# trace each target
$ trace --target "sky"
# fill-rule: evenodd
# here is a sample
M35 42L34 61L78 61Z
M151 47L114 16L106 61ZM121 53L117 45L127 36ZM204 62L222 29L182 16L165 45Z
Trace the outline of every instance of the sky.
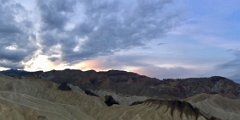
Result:
M55 69L60 70L68 68L73 69L105 71L113 69L130 71L161 79L168 78L204 77L213 76L224 76L240 82L240 11L239 0L180 0L77 0L0 0L0 70L13 69L18 69L30 71L36 71L40 70L47 71Z

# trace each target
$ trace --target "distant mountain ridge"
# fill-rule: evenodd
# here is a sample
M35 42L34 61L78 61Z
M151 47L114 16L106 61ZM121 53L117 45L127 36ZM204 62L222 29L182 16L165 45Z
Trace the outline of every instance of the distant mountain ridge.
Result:
M134 73L130 72L116 70L112 70L104 72L97 72L93 70L86 71L65 69L67 70L56 71L55 70L47 72L40 71L36 72L32 72L13 70L4 71L0 72L2 74L9 76L21 78L24 77L31 77L54 81L54 82L58 83L68 83L73 85L78 86L83 89L98 91L98 90L111 91L120 94L129 95L146 96L163 99L183 99L194 95L203 93L212 94L218 94L232 98L240 98L240 85L226 78L218 76L215 76L207 78L198 78L176 79L169 79L161 80L154 78L152 78Z

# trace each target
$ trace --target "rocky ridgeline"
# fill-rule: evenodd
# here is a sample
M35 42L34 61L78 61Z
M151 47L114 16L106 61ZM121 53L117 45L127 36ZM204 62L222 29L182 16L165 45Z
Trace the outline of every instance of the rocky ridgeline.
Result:
M1 72L2 74L15 77L22 78L27 77L31 77L54 81L54 82L59 83L68 83L73 85L78 86L83 89L91 90L96 91L108 91L113 92L119 94L134 96L144 96L165 99L180 99L189 97L198 94L202 93L213 94L220 94L227 97L232 98L240 98L240 85L226 78L217 76L212 77L208 78L198 78L176 79L169 79L161 80L154 78L152 78L134 73L130 72L114 70L103 72L97 72L93 70L87 71L75 70L65 69L67 70L57 71L55 70L47 72L41 72L43 71L35 72L30 72L13 70L5 71Z

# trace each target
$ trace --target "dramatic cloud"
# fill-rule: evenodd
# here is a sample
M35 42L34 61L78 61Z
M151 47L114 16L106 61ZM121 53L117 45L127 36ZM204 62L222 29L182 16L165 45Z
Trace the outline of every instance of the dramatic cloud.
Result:
M35 3L35 5L29 5L16 0L0 0L0 64L2 67L20 69L24 68L24 64L37 54L47 55L49 60L53 61L60 61L71 64L87 59L102 55L107 55L119 50L132 48L132 47L144 45L149 41L160 38L179 21L177 14L170 14L169 10L171 1L169 0L131 0L127 1L109 0L60 0L34 0L30 3Z
M160 38L174 26L175 26L179 19L176 14L171 14L167 9L169 7L170 0L131 0L127 1L111 0L82 0L78 1L72 0L65 1L53 0L47 0L45 1L39 0L38 3L41 14L42 22L41 35L42 39L43 53L51 55L56 54L51 59L55 60L57 59L69 62L71 62L87 59L101 55L109 54L119 50L131 48L135 46L140 46L151 40ZM57 55L55 50L48 50L55 47L59 46L59 51Z
M31 32L31 22L26 19L23 15L26 11L25 11L24 7L19 4L4 0L0 0L1 4L0 5L0 53L0 65L4 67L11 68L22 68L21 61L25 60L29 56L31 56L36 49L35 45L31 43L33 42L30 40L34 37Z

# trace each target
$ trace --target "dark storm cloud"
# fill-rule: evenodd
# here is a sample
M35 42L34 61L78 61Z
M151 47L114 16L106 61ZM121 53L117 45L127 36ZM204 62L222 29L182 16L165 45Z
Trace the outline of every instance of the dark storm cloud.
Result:
M31 44L32 42L28 39L32 36L30 31L31 23L20 16L20 13L24 13L25 11L24 7L19 4L15 3L11 1L0 0L1 4L0 5L0 52L0 66L4 67L17 68L22 68L22 66L20 62L26 59L27 57L32 55L35 50L36 50L35 45Z
M0 65L2 67L14 69L22 69L25 67L23 65L18 63L19 62L14 62L5 60L1 60Z
M239 72L240 70L240 51L238 50L232 50L233 54L234 52L235 58L230 61L227 62L223 64L217 66L217 69L220 70L230 71L231 72L229 76L229 78L230 78L240 83L240 78L239 80L240 76Z
M238 50L231 50L231 53L232 51L235 57L234 59L223 64L218 67L222 68L236 68L234 67L239 68L240 68L240 51Z
M41 12L42 21L42 25L41 38L42 36L43 53L48 54L53 54L54 51L49 50L49 48L59 45L61 46L62 60L70 63L79 60L87 59L92 57L114 53L116 51L124 49L128 49L136 46L140 46L145 44L151 40L160 38L173 27L178 23L179 17L175 14L169 14L166 8L171 1L169 0L130 0L126 1L112 0L82 0L78 1L72 0L65 1L53 0L39 0L38 5ZM70 24L74 24L71 30L65 28ZM82 14L80 15L77 9L81 9ZM75 20L71 20L74 16ZM75 16L79 15L79 17Z
M64 26L69 19L68 13L72 13L73 11L73 7L76 3L76 0L48 0L42 1L44 0L39 0L38 3L39 9L41 10L41 14L43 23L42 29L45 30L50 30L54 29L59 30L63 29Z

